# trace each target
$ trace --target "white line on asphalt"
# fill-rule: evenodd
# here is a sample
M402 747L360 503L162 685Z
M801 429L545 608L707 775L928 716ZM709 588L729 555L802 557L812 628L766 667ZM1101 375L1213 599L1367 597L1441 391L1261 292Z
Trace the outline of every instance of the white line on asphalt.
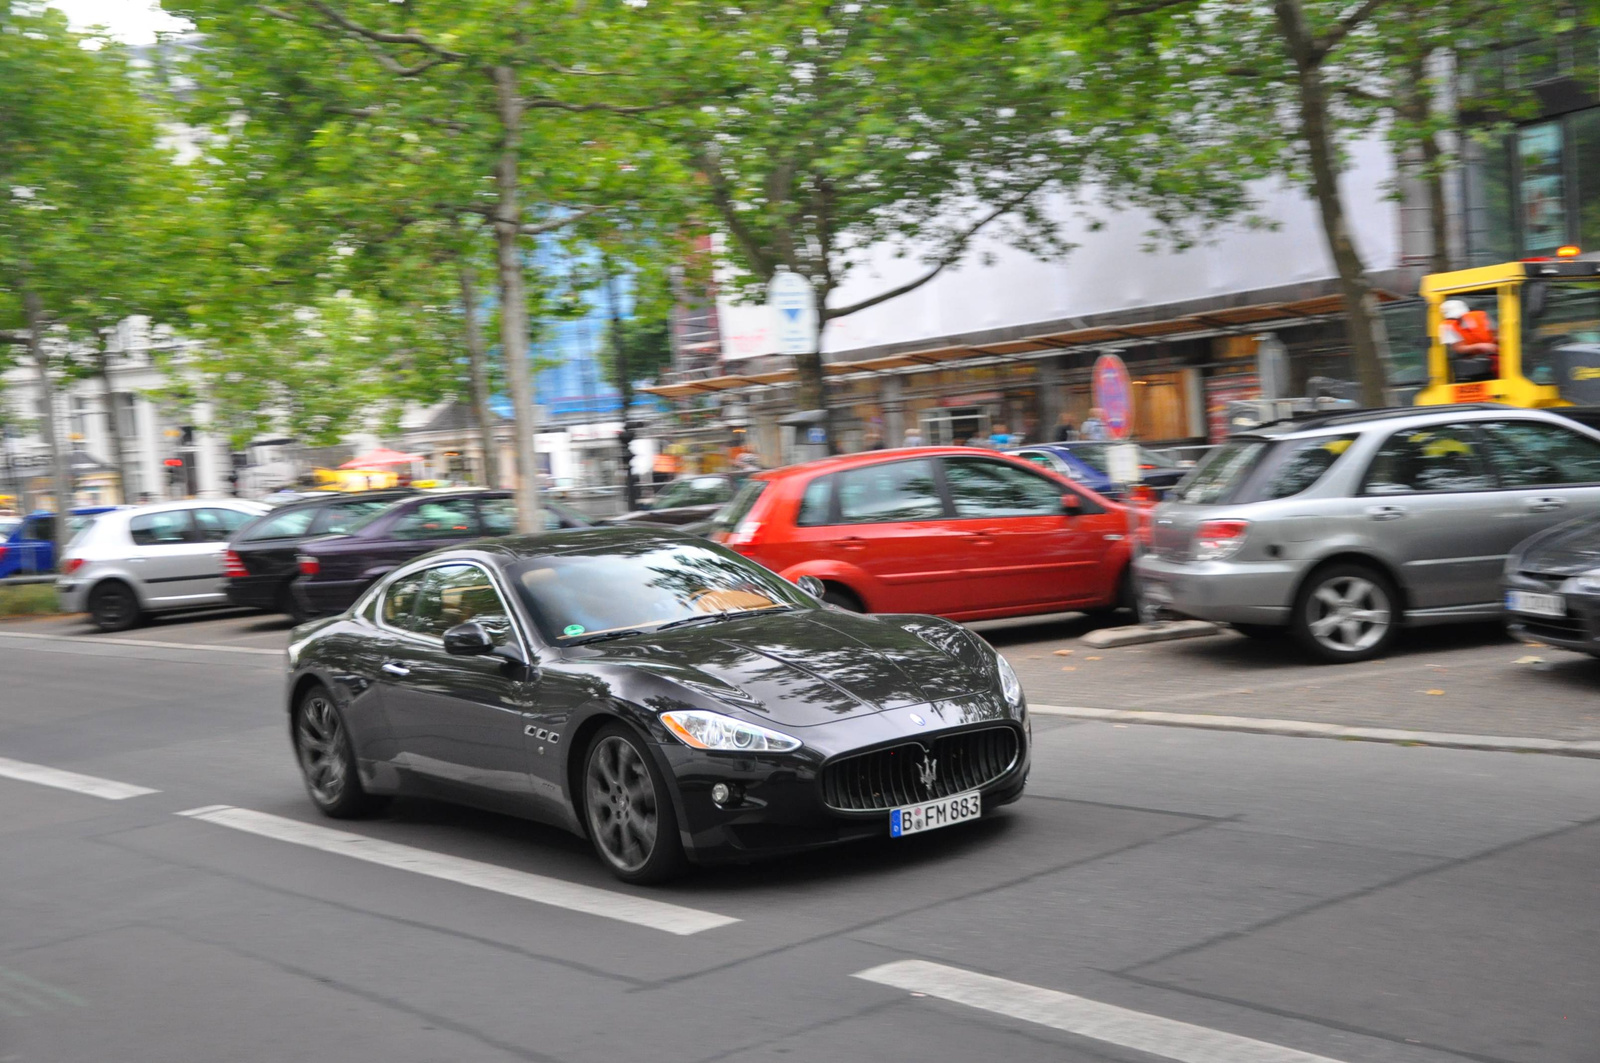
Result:
M1406 730L1387 728L1356 727L1308 721L1218 715L1199 713L1173 713L1149 710L1127 710L1030 704L1029 711L1039 715L1090 720L1243 732L1289 737L1329 738L1469 750L1549 754L1593 758L1600 758L1600 741L1588 741Z
M121 800L161 792L153 789L49 767L0 757L0 776L76 792L109 800Z
M690 935L740 921L736 918L578 884L469 859L456 857L260 812L223 805L191 809L178 814L265 837L544 904L613 919L679 935Z
M174 649L212 652L239 653L283 657L287 650L208 644L193 644L137 639L116 639L97 636L77 635L61 635L27 632L0 632L0 637L71 642L83 645L106 645Z
M934 997L1184 1063L1340 1063L1336 1060L1172 1019L1168 1019L1056 991L922 960L896 961L854 974L856 978Z

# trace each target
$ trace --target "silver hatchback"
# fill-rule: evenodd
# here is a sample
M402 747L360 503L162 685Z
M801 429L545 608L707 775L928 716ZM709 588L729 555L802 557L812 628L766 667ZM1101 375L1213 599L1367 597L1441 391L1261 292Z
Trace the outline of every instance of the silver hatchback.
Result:
M1283 423L1231 438L1211 453L1153 514L1148 553L1136 565L1145 605L1179 615L1227 623L1253 638L1288 633L1321 659L1337 662L1367 659L1387 650L1400 627L1495 618L1501 614L1499 581L1506 558L1526 537L1564 520L1600 513L1600 433L1551 412L1484 405L1369 411Z
M115 632L133 626L149 613L226 604L223 582L224 554L233 531L270 508L261 503L231 498L178 501L123 508L101 514L69 543L63 553L57 585L64 612L87 611L100 629Z

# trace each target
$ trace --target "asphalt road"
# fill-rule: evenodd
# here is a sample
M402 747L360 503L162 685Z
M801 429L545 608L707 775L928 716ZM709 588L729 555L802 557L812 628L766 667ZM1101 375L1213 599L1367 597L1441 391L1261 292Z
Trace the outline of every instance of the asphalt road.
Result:
M667 888L629 889L609 879L579 839L507 818L413 801L357 825L321 821L306 801L289 752L281 702L282 622L239 615L155 624L115 638L79 637L71 621L0 625L0 962L0 1062L417 1061L1119 1061L1418 1063L1469 1060L1592 1063L1600 1058L1600 761L1036 719L1035 770L1025 799L974 825L748 868L699 872ZM1057 627L990 635L1013 657L1051 658ZM1118 660L1141 698L1170 679L1148 655ZM1229 681L1228 664L1199 662L1186 692ZM1421 651L1503 656L1510 644L1468 642ZM53 769L126 785L119 791Z

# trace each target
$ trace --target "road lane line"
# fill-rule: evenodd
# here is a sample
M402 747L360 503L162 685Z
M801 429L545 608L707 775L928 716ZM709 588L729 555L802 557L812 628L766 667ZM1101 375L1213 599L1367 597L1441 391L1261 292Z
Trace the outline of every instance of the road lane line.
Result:
M1439 732L1351 726L1321 722L1194 713L1175 713L1139 709L1133 710L1029 704L1029 711L1042 716L1057 716L1075 719L1240 732L1287 737L1325 738L1479 751L1536 753L1600 759L1600 741Z
M135 639L117 639L86 635L59 635L29 632L14 632L0 631L0 637L7 638L46 640L73 643L84 645L102 645L173 649L211 652L236 653L284 657L286 650L221 645L217 644L194 644Z
M160 792L159 790L30 763L0 757L0 777L4 777L76 792L109 800L121 800Z
M678 935L690 935L741 921L736 918L574 883L460 857L456 857L261 812L229 806L205 806L177 814L269 838L544 904L643 926Z
M1341 1063L1333 1059L1176 1020L1168 1019L1052 990L922 960L900 960L857 973L852 977L938 998L1183 1063Z

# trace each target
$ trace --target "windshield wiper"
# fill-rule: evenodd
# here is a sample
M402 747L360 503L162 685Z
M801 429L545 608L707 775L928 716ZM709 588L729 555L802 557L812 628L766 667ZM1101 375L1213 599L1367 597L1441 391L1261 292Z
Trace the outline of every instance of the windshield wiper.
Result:
M706 624L723 621L751 614L762 614L783 611L792 611L798 607L790 605L777 605L765 607L739 610L730 610L682 618L658 626L653 630L658 631L699 624Z
M644 629L634 628L627 628L601 632L568 640L562 644L568 646L587 644L643 634L647 633Z

